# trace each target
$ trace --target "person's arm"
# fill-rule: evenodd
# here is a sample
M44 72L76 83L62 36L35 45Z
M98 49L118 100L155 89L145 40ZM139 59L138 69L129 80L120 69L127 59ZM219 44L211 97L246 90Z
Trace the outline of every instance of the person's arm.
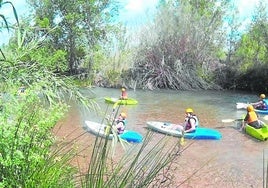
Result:
M124 128L124 124L122 122L118 122L120 123L116 124L116 127L117 129Z
M258 101L258 102L253 103L249 103L255 108L259 106L262 105L263 102L262 101Z
M240 129L241 132L244 128L249 117L248 112L246 116L242 121L242 125Z

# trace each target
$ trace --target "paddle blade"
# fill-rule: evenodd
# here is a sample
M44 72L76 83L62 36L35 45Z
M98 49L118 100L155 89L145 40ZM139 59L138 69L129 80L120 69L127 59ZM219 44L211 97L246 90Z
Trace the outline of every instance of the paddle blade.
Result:
M237 121L239 122L243 121L243 118L239 118L241 119L223 119L222 122L225 123L229 123Z
M248 105L247 103L236 103L236 108L239 109L246 109Z
M265 115L263 118L263 119L268 121L268 115Z
M185 144L184 139L184 137L181 137L180 140L180 145L183 146Z
M235 121L235 119L223 119L222 122L225 123L230 123Z

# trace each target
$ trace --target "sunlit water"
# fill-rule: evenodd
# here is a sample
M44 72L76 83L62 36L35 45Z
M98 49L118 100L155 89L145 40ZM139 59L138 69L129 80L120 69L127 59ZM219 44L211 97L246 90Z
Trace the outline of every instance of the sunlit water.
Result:
M259 93L253 94L240 92L224 91L185 91L163 90L148 91L142 90L128 90L128 96L139 101L137 105L127 105L118 107L119 112L123 111L127 113L127 129L135 130L145 135L147 131L146 126L146 121L163 121L175 123L181 123L184 119L184 112L186 108L191 107L199 118L200 125L206 127L214 128L218 130L222 133L222 139L218 141L206 140L199 140L194 142L180 157L180 161L178 165L183 167L176 169L176 174L181 174L174 179L179 184L185 177L189 176L196 170L201 168L196 175L187 183L188 187L263 187L263 170L264 160L268 152L266 152L268 142L260 142L234 128L236 123L222 123L222 119L239 119L245 114L245 110L236 110L236 102L255 102L258 98ZM104 97L119 97L120 93L120 89L97 88L90 89L96 94L96 100L100 106L101 110L107 114L111 114L113 105L104 103ZM82 123L86 120L101 122L104 116L97 116L95 113L82 111L80 118ZM83 89L84 94L90 93L87 89ZM190 140L186 140L186 145L193 142ZM88 133L91 137L95 136ZM77 117L77 114L72 115ZM205 167L200 168L205 164Z

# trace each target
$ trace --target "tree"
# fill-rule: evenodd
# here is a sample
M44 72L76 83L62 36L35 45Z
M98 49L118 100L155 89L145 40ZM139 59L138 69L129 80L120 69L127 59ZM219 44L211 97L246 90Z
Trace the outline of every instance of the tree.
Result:
M99 0L89 1L83 0L73 1L55 0L51 1L27 0L34 10L34 15L38 21L39 20L48 19L50 23L50 28L57 28L47 36L50 40L50 45L56 49L60 49L66 51L69 70L69 73L74 74L81 64L86 63L86 55L92 56L92 51L99 42L105 38L111 26L111 18L117 15L118 8L117 1L112 0L100 1ZM92 60L94 58L88 58Z
M151 27L148 27L148 30L143 30L141 34L139 49L136 55L136 71L141 82L139 82L143 87L152 88L198 89L219 88L215 86L210 78L211 70L218 60L217 54L223 48L225 33L222 32L223 18L229 1L221 1L220 5L214 1L204 0L191 1L177 0L172 1L161 1L158 12Z

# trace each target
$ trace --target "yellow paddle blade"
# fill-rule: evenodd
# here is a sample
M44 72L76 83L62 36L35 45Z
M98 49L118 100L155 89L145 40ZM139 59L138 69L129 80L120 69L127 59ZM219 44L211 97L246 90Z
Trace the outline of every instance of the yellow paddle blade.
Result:
M184 137L181 137L180 140L180 145L184 145L185 144L184 139Z
M109 135L110 134L111 126L109 124L107 127L106 125L105 131L105 135Z

